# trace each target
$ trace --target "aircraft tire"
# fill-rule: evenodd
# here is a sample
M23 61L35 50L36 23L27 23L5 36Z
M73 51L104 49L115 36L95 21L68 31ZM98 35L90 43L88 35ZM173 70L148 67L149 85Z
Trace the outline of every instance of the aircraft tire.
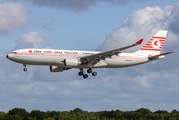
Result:
M83 72L79 72L78 75L81 76L83 75Z
M97 72L93 72L92 75L95 76L97 75Z
M89 75L85 74L84 73L83 78L88 78L88 76Z
M27 68L22 69L25 71L27 71Z
M92 69L88 69L87 71L88 73L92 73Z

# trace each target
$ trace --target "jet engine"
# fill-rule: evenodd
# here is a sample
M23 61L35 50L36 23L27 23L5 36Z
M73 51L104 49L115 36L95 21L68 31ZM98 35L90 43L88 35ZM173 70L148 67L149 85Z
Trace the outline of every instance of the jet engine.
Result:
M66 58L68 59L64 59L64 66L67 67L76 67L82 65L81 61L79 60L81 59L73 58Z
M68 70L66 68L55 66L50 66L50 71L53 72L63 72L64 70Z

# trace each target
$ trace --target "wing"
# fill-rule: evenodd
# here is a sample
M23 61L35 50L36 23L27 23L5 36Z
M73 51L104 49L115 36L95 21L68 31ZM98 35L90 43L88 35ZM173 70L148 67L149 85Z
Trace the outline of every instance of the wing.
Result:
M120 51L127 49L138 45L142 43L143 39L140 40L134 44L124 47L111 50L98 53L85 56L80 57L82 63L89 63L89 67L91 67L101 60L104 60L106 58L110 58L114 55L118 55L118 54L122 52Z

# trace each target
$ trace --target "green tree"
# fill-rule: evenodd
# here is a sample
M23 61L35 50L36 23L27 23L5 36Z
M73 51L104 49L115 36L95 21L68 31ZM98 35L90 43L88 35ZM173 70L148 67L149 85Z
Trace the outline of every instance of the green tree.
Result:
M9 114L5 115L2 119L3 120L23 120L18 114L12 115L7 115Z
M69 115L69 117L74 118L72 119L77 120L77 116L75 112L72 110L70 110Z
M54 118L55 120L59 120L60 111L47 111L46 113L48 117Z
M128 119L123 117L121 120L128 120Z
M47 117L50 117L56 119L54 120L59 120L60 111L47 111L46 113Z
M27 117L27 120L36 120L36 118L34 117Z
M178 120L174 117L170 117L169 120Z
M149 109L143 108L139 108L141 109L137 109L136 112L139 112L145 114L151 114L152 113Z
M19 115L22 119L26 119L27 118L29 114L25 109L21 108L15 108L11 110L9 110L8 115L15 115L15 114Z
M67 117L62 119L60 120L74 120L74 119L70 117Z
M34 117L38 120L42 120L48 117L46 116L48 115L44 114L46 113L39 110L33 110L32 112L31 110L30 117Z
M75 109L74 110L75 113L81 112L79 113L84 112L79 108L77 108Z
M174 117L178 120L179 120L179 113L175 113L173 114L172 112L173 116Z
M48 117L48 118L43 119L45 120L56 120L54 118Z
M158 113L159 114L165 114L170 113L168 111L164 110L157 110L159 111L155 111L154 114Z
M178 111L175 109L174 109L170 112L173 113L179 113L179 111Z
M65 111L64 111L60 113L59 118L60 119L66 118L69 117L69 112Z
M4 112L0 112L0 120L7 114Z

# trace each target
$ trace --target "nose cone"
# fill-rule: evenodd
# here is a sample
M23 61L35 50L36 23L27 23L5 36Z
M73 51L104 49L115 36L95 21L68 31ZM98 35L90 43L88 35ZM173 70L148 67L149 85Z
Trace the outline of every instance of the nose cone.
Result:
M8 54L6 57L8 58Z

